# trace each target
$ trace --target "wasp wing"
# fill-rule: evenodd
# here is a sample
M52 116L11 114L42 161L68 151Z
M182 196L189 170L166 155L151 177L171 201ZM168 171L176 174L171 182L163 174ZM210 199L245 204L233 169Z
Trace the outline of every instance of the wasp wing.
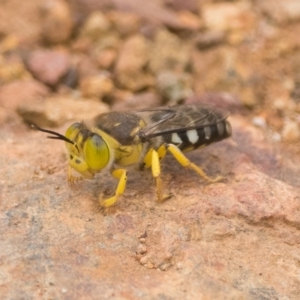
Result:
M138 111L136 112L141 115L148 125L141 129L138 134L141 140L146 141L154 137L176 132L186 131L192 129L196 129L220 123L228 117L229 113L221 111L213 107L201 104L196 104L192 105L182 105L167 107L161 107Z

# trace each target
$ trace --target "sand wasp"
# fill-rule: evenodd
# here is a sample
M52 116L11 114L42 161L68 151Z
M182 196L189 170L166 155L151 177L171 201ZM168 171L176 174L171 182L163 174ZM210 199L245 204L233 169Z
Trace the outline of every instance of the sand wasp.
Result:
M225 139L231 135L231 124L226 120L228 115L214 108L198 104L193 105L180 105L168 107L151 108L133 112L111 112L98 115L92 122L91 127L83 122L78 122L71 125L64 135L35 126L39 130L51 134L48 138L61 140L65 141L69 159L68 180L71 183L84 178L93 179L96 173L106 169L119 181L114 195L106 200L99 199L100 207L105 208L113 206L124 192L127 179L127 171L124 167L134 164L138 165L140 169L151 168L153 176L156 182L156 190L158 202L165 199L162 192L162 187L160 165L160 160L168 153L172 154L177 161L184 167L192 169L203 178L210 182L217 182L221 177L213 179L207 176L203 170L191 162L183 153ZM73 169L82 175L75 177L72 173Z

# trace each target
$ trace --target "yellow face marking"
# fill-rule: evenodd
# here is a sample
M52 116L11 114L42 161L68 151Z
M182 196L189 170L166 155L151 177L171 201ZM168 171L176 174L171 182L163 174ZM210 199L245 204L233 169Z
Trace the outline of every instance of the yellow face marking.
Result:
M85 161L81 158L78 156L74 154L69 154L69 166L73 169L77 171L79 173L85 178L92 179L94 178L94 175L89 168L89 167ZM72 180L72 176L69 175L68 178L70 182Z

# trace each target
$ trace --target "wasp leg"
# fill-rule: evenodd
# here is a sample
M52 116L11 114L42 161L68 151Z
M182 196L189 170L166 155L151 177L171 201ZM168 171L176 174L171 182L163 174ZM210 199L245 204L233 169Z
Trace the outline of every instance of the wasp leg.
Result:
M217 177L213 179L206 175L204 171L199 167L193 163L183 154L179 148L172 144L165 144L164 146L175 158L181 165L187 168L189 168L193 170L198 173L201 177L208 181L212 183L220 181L222 178L222 176L217 176Z
M148 152L146 154L143 160L141 167L141 169L146 168L150 168L152 165L152 160L153 160L152 156L152 152L155 151L153 148L150 148ZM157 151L156 151L158 155L158 159L160 160L165 157L167 151L165 146L163 145L159 147Z
M161 185L161 179L160 175L161 171L160 168L160 164L158 154L156 150L152 149L151 154L151 158L152 174L155 179L156 183L156 190L158 201L163 201L163 198L161 190L162 190Z
M72 168L70 165L68 168L68 175L67 180L68 178L68 183L70 186L74 186L76 182L81 181L79 180L83 180L83 177L81 176L73 176L72 172Z
M150 148L148 152L146 154L143 160L143 168L150 168L152 164L152 156L153 148Z
M123 169L116 169L111 172L112 176L119 180L119 182L116 191L115 190L115 195L105 200L99 199L100 205L101 207L106 208L113 206L117 201L119 196L121 196L124 192L126 186L127 176L127 170Z
M154 178L156 182L156 188L157 198L159 202L162 202L167 199L170 198L170 195L163 195L162 190L162 182L160 174L161 174L160 163L160 159L164 157L166 153L166 150L164 146L162 146L156 151L155 149L151 148L147 154L145 158L146 160L148 156L148 161L144 161L146 165L151 166L152 170L152 175ZM150 162L150 158L151 156L151 160Z
M165 156L167 152L167 147L166 149L165 145L162 145L162 147L161 145L157 151L159 159L160 160L165 157Z

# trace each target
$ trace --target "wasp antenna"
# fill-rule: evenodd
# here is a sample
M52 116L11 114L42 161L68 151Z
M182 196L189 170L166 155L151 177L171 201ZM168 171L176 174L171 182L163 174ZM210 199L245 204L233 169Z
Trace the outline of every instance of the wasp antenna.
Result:
M47 136L47 138L51 139L55 139L62 140L71 144L75 145L76 148L78 149L78 148L75 142L69 139L65 136L57 132L45 129L42 128L33 124L31 124L31 127L42 132L48 133L54 135L52 136Z

